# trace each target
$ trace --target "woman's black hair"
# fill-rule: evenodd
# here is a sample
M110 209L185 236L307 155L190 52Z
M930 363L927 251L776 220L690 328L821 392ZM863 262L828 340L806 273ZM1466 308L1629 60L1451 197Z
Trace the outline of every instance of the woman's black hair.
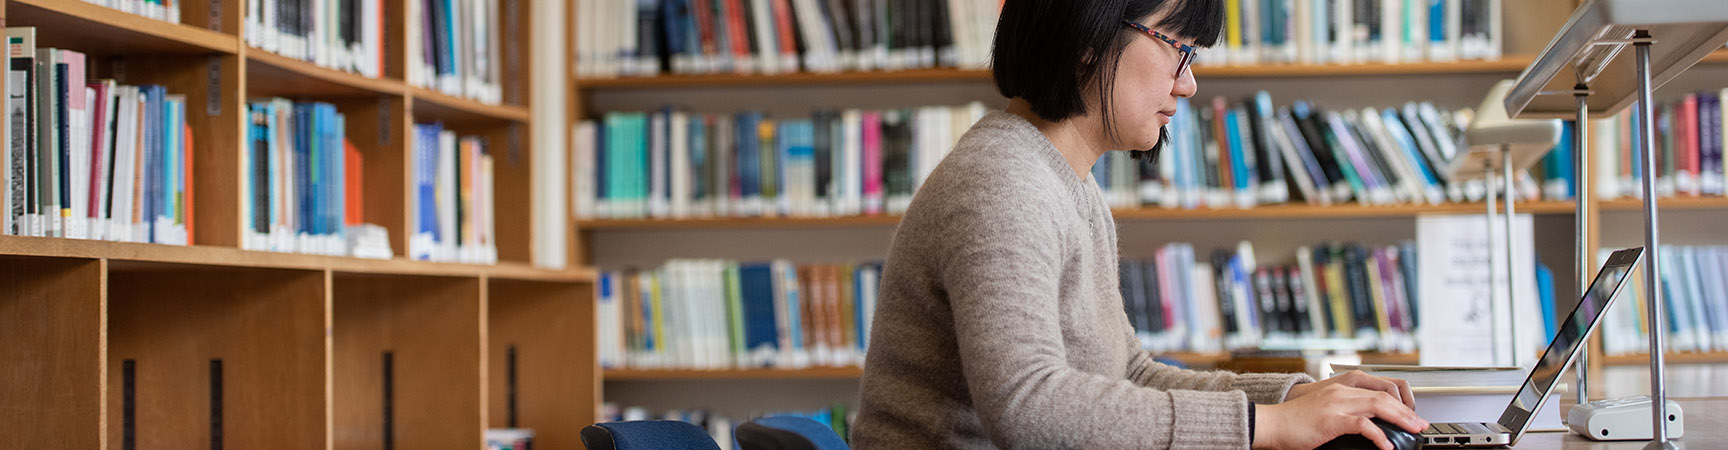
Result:
M992 73L998 91L1007 98L1024 98L1038 117L1048 121L1060 121L1087 113L1083 86L1094 83L1101 95L1100 108L1106 134L1113 138L1117 135L1110 124L1111 98L1119 58L1136 31L1124 26L1123 20L1138 21L1159 12L1166 12L1159 21L1145 25L1167 31L1200 47L1209 47L1217 42L1222 31L1224 15L1223 0L1006 0L1001 11L992 49ZM1150 152L1155 155L1168 134L1162 132L1160 142ZM1135 157L1151 156L1143 152L1136 152Z

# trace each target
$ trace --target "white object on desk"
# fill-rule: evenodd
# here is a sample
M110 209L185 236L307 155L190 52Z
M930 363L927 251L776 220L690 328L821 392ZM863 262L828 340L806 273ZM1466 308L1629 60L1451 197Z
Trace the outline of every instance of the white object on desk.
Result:
M1567 422L1573 431L1594 440L1652 440L1652 403L1649 395L1640 395L1591 402L1573 408L1568 412ZM1678 439L1684 436L1684 414L1679 404L1672 400L1666 400L1666 410L1670 418L1667 426L1669 438Z
M1505 229L1492 227L1493 240L1483 232L1484 215L1429 215L1418 216L1417 227L1419 282L1422 301L1417 306L1423 323L1447 325L1419 327L1420 366L1515 366L1511 353L1497 348L1494 343L1512 339L1511 316L1524 319L1523 326L1516 327L1519 355L1536 355L1547 345L1549 337L1541 325L1534 271L1532 218L1526 213L1515 217L1512 243L1520 248L1509 274L1518 277L1516 302L1508 299L1503 289L1494 289L1507 281L1491 282L1488 273L1503 277L1509 273L1502 250L1490 242L1505 242ZM1517 305L1517 314L1507 314L1508 305ZM1534 363L1530 358L1524 358L1524 366Z

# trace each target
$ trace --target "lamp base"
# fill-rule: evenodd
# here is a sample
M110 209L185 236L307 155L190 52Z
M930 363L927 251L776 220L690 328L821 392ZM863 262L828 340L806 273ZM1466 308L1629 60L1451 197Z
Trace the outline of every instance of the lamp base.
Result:
M1671 440L1664 441L1653 441L1644 446L1642 450L1683 450L1686 448L1683 443Z
M1614 399L1600 400L1573 407L1568 413L1567 425L1574 432L1596 441L1624 441L1651 440L1654 435L1651 421L1654 404L1648 394ZM1665 402L1669 421L1667 428L1669 438L1681 438L1684 433L1684 413L1680 405L1671 399Z

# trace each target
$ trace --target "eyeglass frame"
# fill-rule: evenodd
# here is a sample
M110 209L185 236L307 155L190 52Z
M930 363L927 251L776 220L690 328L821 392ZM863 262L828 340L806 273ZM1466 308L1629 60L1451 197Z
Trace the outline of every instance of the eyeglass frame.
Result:
M1184 72L1189 70L1198 50L1196 47L1180 43L1175 39L1158 32L1144 25L1128 20L1122 20L1122 23L1126 26L1145 33L1152 37L1164 42L1170 45L1182 53L1176 73L1175 77L1180 78Z

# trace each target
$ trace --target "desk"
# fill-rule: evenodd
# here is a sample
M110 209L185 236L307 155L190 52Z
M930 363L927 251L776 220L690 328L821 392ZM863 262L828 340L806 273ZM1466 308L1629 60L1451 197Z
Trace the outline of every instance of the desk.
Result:
M1684 408L1686 425L1684 438L1679 440L1692 450L1702 450L1728 447L1728 397L1694 398L1671 398ZM1529 433L1523 436L1515 448L1520 449L1608 450L1639 450L1649 441L1593 441L1572 433L1547 432L1543 433Z

